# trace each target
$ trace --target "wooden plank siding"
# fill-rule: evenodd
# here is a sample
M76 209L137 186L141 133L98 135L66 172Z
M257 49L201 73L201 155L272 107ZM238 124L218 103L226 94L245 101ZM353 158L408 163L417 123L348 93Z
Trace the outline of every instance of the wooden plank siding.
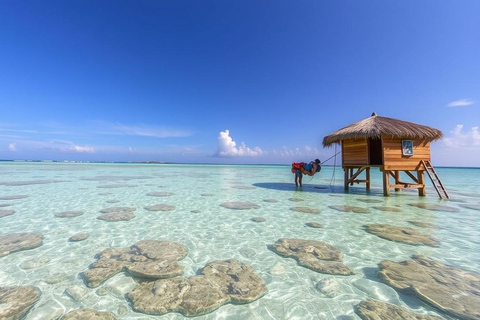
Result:
M417 140L413 140L413 156L404 156L402 153L402 139L395 138L384 136L382 138L383 142L384 166L384 170L419 170L419 165L421 160L430 160L430 143L425 141Z
M342 141L342 165L363 165L368 164L368 154L367 141L364 137L363 139L359 139L345 140Z

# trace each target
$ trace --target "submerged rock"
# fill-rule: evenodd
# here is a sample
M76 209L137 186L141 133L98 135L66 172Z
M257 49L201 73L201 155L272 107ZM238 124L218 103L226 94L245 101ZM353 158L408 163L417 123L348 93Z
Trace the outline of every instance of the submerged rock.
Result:
M362 301L356 306L355 311L362 319L367 320L396 320L400 319L409 320L441 320L442 318L436 316L420 314L414 312L408 309L388 303L383 302L379 301L370 300L368 301Z
M435 204L419 203L410 204L410 205L415 207L424 209L432 211L453 212L458 212L460 211L458 208L447 206Z
M382 206L374 206L373 208L381 211L388 212L401 212L402 210L398 208L394 207Z
M377 199L359 199L357 200L365 203L383 203L384 201Z
M1 185L10 186L26 186L30 185L47 184L54 183L67 182L69 181L51 180L32 180L28 181L13 181L0 183Z
M166 197L174 195L174 193L170 192L149 192L151 193L147 193L147 196L164 197Z
M26 198L29 196L27 195L11 195L9 196L0 196L0 200L13 200Z
M411 293L423 301L439 309L452 316L462 319L480 319L480 274L469 272L452 266L446 265L435 260L421 255L413 255L412 260L404 261L399 263L387 260L382 261L379 265L380 270L377 275L387 284L400 291L407 293Z
M66 218L79 216L84 214L83 211L64 211L66 212L55 213L55 216L58 217Z
M101 211L99 212L104 213L96 218L98 219L111 222L122 221L127 221L132 219L136 216L131 212L133 212L137 209L129 207L128 207L110 207L110 208L99 210Z
M276 203L279 201L275 199L265 199L262 201L269 203Z
M158 280L154 282L144 282L127 295L135 310L149 314L165 314L169 312L179 312L186 316L196 316L211 312L222 305L230 302L238 304L254 301L266 293L267 289L264 282L258 275L254 273L252 267L234 259L223 261L215 261L206 265L199 275L188 278L180 277Z
M98 216L97 219L98 219L111 222L122 221L127 221L132 219L136 216L134 214L128 213L108 213Z
M320 213L320 210L314 208L308 207L294 207L290 208L291 211L305 213L309 213L316 214Z
M90 309L77 309L79 310L74 310L69 312L62 317L61 320L114 320L116 319L114 315L112 313L108 312L103 312Z
M72 235L69 239L69 241L74 242L82 241L88 239L90 235L89 233L77 233L79 234Z
M176 207L174 205L162 204L155 204L157 205L153 205L144 207L144 209L148 210L149 211L171 211L175 210Z
M386 225L382 224L373 224L369 225L365 225L366 231L377 236L391 241L400 242L412 245L420 245L439 246L439 242L427 235L425 235L414 229L406 227Z
M6 256L11 253L23 250L27 250L36 248L42 245L43 234L39 233L13 233L7 234L0 235L0 257Z
M11 287L0 287L0 319L21 319L33 306L40 298L41 292L38 288L31 286L13 286Z
M342 261L343 253L338 249L328 244L314 240L307 240L282 238L277 240L273 246L273 250L280 255L293 258L297 260L299 264L312 270L323 273L342 275L350 275L354 274L354 271L343 264Z
M99 260L92 265L92 268L84 272L84 277L88 287L97 287L109 278L121 271L125 269L131 274L141 278L157 279L177 276L183 274L183 267L177 262L186 256L187 252L187 247L182 244L174 242L154 240L143 240L133 245L129 248L120 249L116 248L107 249L101 252L96 256Z
M309 222L305 224L307 226L313 228L323 228L323 227L320 223L314 222Z
M225 202L221 204L222 207L230 209L241 210L256 209L260 208L260 206L256 204L249 202Z
M370 210L366 208L358 207L354 206L338 205L333 205L328 207L330 208L338 211L345 212L364 213L370 213Z
M112 207L108 208L100 210L101 213L130 213L135 211L137 209L130 207Z
M252 221L257 222L265 222L266 220L265 218L261 217L255 217L251 219Z
M0 210L0 218L5 217L11 215L12 215L16 212L13 210Z
M121 188L130 188L137 187L137 185L123 184L114 184L110 185L100 185L96 187L99 188L108 189Z

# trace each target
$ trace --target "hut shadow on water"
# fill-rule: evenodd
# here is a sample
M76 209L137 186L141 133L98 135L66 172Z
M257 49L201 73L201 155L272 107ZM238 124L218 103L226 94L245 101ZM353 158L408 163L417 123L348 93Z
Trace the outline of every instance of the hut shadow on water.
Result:
M333 193L344 193L343 188L339 186L321 185L305 185L301 188L296 188L293 183L273 182L266 182L262 183L254 183L253 186L263 188L276 190L281 191L296 191L303 192L320 193L324 194Z

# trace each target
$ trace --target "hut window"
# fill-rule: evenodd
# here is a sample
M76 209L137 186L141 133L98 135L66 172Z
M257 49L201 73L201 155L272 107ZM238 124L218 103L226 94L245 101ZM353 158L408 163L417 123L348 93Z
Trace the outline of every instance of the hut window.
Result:
M402 140L402 155L405 156L413 156L413 144L412 140Z
M381 139L369 138L368 141L369 162L370 165L381 165L383 164L382 153L382 141Z

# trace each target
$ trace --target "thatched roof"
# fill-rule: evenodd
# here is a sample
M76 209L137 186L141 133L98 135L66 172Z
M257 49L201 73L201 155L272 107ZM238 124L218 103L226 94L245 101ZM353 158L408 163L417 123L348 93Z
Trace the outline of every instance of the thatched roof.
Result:
M420 139L430 141L440 139L443 135L440 130L430 127L396 119L379 116L373 113L371 117L367 118L343 128L324 137L323 142L324 147L330 146L332 144L339 143L343 140L359 138L379 138L384 135L392 136L397 138L410 139Z

